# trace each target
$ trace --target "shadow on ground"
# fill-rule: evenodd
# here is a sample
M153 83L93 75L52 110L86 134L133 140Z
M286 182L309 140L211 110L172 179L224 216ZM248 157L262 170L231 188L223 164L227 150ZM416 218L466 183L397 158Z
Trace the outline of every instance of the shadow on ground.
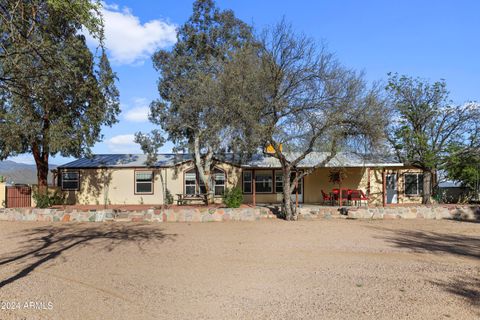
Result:
M476 259L480 259L480 237L478 236L432 232L409 230L394 230L382 229L380 230L389 232L389 235L378 237L392 244L397 247L409 249L417 253L435 253L448 254ZM447 281L443 280L429 281L435 285L450 293L465 299L474 307L480 307L480 276L475 276L471 277L466 275Z
M150 224L121 224L76 224L57 226L49 226L39 227L23 231L14 237L22 238L22 248L11 254L0 257L0 267L11 265L21 265L20 269L6 279L0 280L0 288L1 288L17 280L27 276L37 268L50 261L57 259L62 256L65 252L94 244L100 250L112 251L119 245L127 243L135 243L142 251L142 245L151 241L158 241L173 240L176 234L165 234L161 229Z
M409 249L415 252L421 253L425 253L429 252L434 253L443 253L480 259L480 236L475 236L456 234L410 230L394 230L380 229L383 231L390 231L389 235L378 237L392 244L397 247Z
M480 277L474 277L470 278L465 276L459 278L453 279L449 281L429 281L433 284L437 286L450 293L460 297L466 300L475 308L480 308Z

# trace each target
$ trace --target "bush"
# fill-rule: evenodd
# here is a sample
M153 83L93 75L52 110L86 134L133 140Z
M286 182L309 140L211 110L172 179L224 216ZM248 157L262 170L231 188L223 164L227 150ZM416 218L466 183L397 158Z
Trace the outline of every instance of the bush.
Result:
M228 208L239 208L243 201L243 196L242 191L239 187L235 187L231 189L226 189L224 195L224 202Z
M166 195L165 193L166 200L166 204L169 205L173 204L174 200L173 196L169 190L167 188L166 191Z
M57 189L52 195L46 194L48 195L39 194L36 192L33 193L33 197L36 203L36 207L39 208L46 208L50 207L54 205L60 205L64 204L64 198L61 193Z

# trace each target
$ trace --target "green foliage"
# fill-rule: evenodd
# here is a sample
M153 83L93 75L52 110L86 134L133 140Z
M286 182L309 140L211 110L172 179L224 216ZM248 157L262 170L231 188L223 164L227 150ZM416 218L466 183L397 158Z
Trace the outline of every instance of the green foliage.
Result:
M464 187L468 188L473 191L480 192L480 155L476 152L460 152L459 147L452 147L449 152L444 168L447 174L447 178L454 181L460 181Z
M169 205L173 204L174 200L174 198L169 189L166 189L166 196L165 194L166 199L166 203Z
M5 5L0 6L0 32L2 36L0 40L0 134L0 159L24 153L33 153L39 175L39 192L46 192L46 177L48 173L48 157L59 153L63 156L77 156L89 154L91 146L101 140L101 127L113 125L119 112L119 94L115 84L116 76L111 69L103 45L103 28L98 1L82 0L36 0L32 1L7 1ZM86 29L99 40L100 46L94 56L87 46L85 36L81 33Z
M176 45L170 50L158 50L153 57L153 64L160 74L158 86L160 99L153 101L150 107L150 121L159 126L175 146L174 150L192 152L199 177L204 183L209 193L213 192L211 175L214 165L212 158L214 152L220 152L232 146L234 138L239 137L232 128L237 124L235 110L242 110L238 105L225 103L225 94L229 93L224 89L222 76L226 64L238 49L246 45L253 39L251 27L239 20L231 10L222 11L217 8L213 0L196 0L193 5L193 12L188 21L178 29ZM155 153L164 141L157 139L159 130L155 130L149 135L136 133L136 142L140 144L144 153L149 154L149 161L155 161Z
M468 103L460 106L454 105L449 99L445 81L430 83L424 80L395 74L389 74L389 82L386 89L391 95L392 112L390 116L391 122L386 128L388 138L395 151L400 162L418 167L428 174L442 168L446 163L453 148L460 153L473 147L478 147L480 132L478 122L480 118L480 109L476 103ZM423 202L428 204L433 187L429 181L425 185Z
M58 190L57 190L52 194L41 194L37 192L33 192L33 197L36 203L36 207L39 208L48 208L54 205L61 205L65 203L65 199L63 194Z
M224 196L224 202L228 208L239 208L243 201L243 194L241 189L237 187L235 187L230 189L226 189L223 198Z

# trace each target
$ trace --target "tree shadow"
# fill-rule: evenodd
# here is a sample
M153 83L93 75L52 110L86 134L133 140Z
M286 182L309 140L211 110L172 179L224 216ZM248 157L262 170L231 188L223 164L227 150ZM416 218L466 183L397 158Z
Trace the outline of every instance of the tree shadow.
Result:
M463 277L452 279L449 281L440 280L434 281L429 281L433 284L440 287L444 290L450 293L465 299L468 302L475 308L480 308L480 277L476 277L470 278L463 276Z
M480 236L421 231L403 230L394 230L374 228L378 230L390 232L388 236L376 237L382 239L400 248L405 248L417 253L433 253L448 254L476 259L480 259ZM451 294L464 298L474 307L480 307L480 276L472 276L463 275L449 280L430 280L429 282Z
M19 250L12 254L0 257L0 266L21 265L20 269L7 278L0 281L0 289L5 286L28 275L37 268L50 261L52 261L62 256L65 252L91 245L93 245L100 250L113 251L117 246L128 243L135 243L142 252L143 250L142 246L148 242L155 241L161 242L175 239L176 234L166 234L159 228L150 224L136 224L121 223L117 224L97 224L93 225L81 224L61 226L49 226L39 227L23 231L15 235L15 238L19 237L23 238L22 246Z
M436 253L445 253L473 258L480 259L480 237L476 236L470 236L466 235L431 232L407 230L387 230L393 233L393 235L385 236L381 238L401 248L406 248L419 253L433 252Z

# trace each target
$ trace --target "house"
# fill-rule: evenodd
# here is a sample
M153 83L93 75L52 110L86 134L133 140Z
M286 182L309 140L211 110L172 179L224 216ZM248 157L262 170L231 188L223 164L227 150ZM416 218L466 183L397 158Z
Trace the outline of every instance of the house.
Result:
M443 203L458 203L464 201L468 201L469 192L469 188L464 186L460 182L450 181L443 181L438 184L438 191L440 196Z
M159 154L157 161L153 166L146 166L147 157L142 154L111 154L109 155L95 155L90 158L82 158L58 167L57 172L58 185L67 195L67 201L71 204L102 205L140 204L157 205L166 203L170 195L176 199L177 194L192 194L201 193L204 187L196 173L190 154ZM423 180L419 170L382 157L367 157L352 153L339 153L323 167L315 169L312 173L304 177L292 195L293 200L301 203L314 204L323 203L322 189L327 194L334 188L345 188L362 190L369 197L368 204L375 206L421 202L421 196ZM283 185L281 167L277 159L267 154L256 154L247 161L239 161L232 153L216 157L216 164L214 173L215 187L215 202L221 202L223 193L226 188L238 187L242 190L245 203L281 203ZM328 156L326 152L313 152L299 163L297 170L301 171L314 167ZM332 175L341 170L343 178L340 184L332 182ZM293 158L295 154L286 153L287 157Z

